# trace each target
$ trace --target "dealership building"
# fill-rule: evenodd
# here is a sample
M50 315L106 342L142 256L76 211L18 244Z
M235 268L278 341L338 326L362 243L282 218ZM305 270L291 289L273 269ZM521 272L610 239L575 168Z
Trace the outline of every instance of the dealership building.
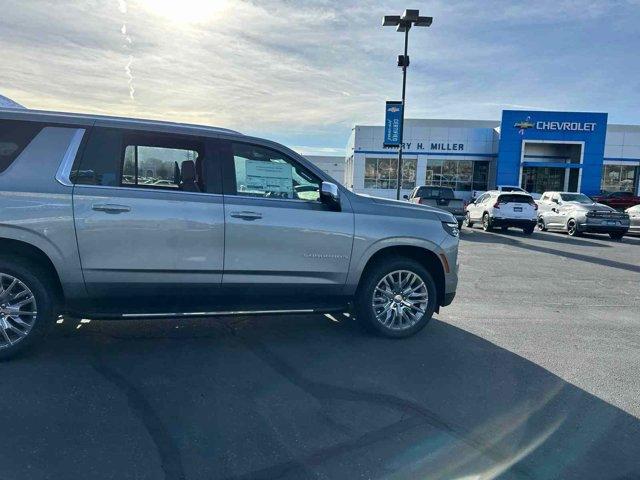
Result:
M500 121L406 119L404 131L402 189L405 195L418 185L440 185L452 187L460 198L470 198L474 190L487 190L499 185L518 185L531 192L541 193L546 190L574 191L592 195L605 191L632 191L638 194L640 171L640 126L608 124L606 113L533 111L504 110ZM343 183L357 192L386 197L395 197L397 184L397 148L385 148L384 143L384 126L357 125L352 130L347 149Z

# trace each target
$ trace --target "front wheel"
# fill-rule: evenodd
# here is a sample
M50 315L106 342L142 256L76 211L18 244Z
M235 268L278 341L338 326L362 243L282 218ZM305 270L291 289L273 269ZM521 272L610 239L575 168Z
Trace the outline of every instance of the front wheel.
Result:
M542 231L547 231L547 228L544 220L542 217L538 217L537 224L539 230Z
M624 232L612 232L610 233L609 234L610 238L614 240L621 240L624 236Z
M578 230L576 221L574 219L570 219L567 223L567 229L568 235L573 236L579 236L580 232Z
M471 220L470 213L468 212L467 211L465 219L465 223L468 228L472 228L473 227L473 223Z
M31 346L39 337L43 336L53 317L53 300L52 291L47 280L47 275L36 266L11 256L0 256L0 360L9 358Z
M484 231L488 232L492 230L491 220L489 214L487 213L486 212L483 216L482 222L483 228Z
M409 258L397 257L379 262L366 273L359 288L356 300L356 317L366 327L383 336L391 338L401 338L410 336L421 330L431 319L437 305L437 291L432 275L419 263Z

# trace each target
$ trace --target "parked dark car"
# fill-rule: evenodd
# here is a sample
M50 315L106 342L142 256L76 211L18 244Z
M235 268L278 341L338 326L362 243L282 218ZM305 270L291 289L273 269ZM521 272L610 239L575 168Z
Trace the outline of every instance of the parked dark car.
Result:
M611 192L594 197L595 202L609 206L619 211L623 211L633 206L640 204L640 196L635 196L632 192L624 191L620 191L616 192Z
M411 202L439 208L453 214L457 221L460 229L465 218L465 204L464 200L455 198L454 190L450 187L432 186L420 186L413 189L412 193L404 198Z

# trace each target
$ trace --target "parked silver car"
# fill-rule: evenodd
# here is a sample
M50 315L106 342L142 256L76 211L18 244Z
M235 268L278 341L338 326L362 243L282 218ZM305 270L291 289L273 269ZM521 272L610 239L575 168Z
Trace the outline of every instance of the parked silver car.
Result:
M630 216L630 222L629 233L640 234L640 205L636 205L624 211Z
M342 311L352 307L359 321L387 337L406 337L423 328L436 310L454 300L457 282L459 230L454 216L438 209L357 195L347 190L301 156L277 143L218 128L95 116L0 109L0 357L8 357L33 342L59 313L94 319L204 316L239 313Z
M552 229L565 231L572 236L577 236L584 232L599 233L608 233L612 239L620 239L628 232L630 223L628 214L619 212L609 206L597 203L582 193L566 192L544 192L539 202L538 227L542 230Z

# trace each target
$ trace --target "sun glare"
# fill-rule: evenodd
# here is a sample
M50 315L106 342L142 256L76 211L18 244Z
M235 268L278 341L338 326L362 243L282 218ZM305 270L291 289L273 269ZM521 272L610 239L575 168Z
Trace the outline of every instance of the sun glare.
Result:
M154 13L175 22L184 23L198 23L207 21L219 14L227 7L230 2L229 0L140 0L143 6Z

